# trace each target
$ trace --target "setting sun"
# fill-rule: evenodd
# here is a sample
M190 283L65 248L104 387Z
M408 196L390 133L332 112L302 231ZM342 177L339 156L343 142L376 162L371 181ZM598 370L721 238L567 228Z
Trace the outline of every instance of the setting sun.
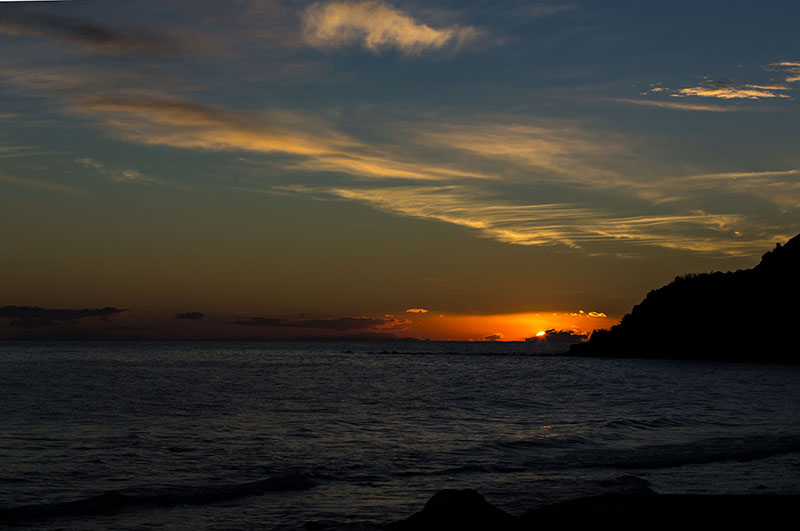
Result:
M436 340L505 341L523 341L532 337L543 338L547 336L547 330L568 331L579 334L588 334L599 328L607 328L616 323L618 319L612 316L596 317L587 313L542 311L518 313L482 315L418 314L409 317L405 322L404 336ZM591 312L597 316L601 312Z

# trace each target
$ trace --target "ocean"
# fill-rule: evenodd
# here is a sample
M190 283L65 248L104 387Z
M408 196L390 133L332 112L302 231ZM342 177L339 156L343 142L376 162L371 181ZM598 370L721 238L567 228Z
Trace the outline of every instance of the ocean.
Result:
M418 512L430 496L444 488L475 488L493 504L513 514L552 502L648 486L659 493L713 494L800 493L800 365L578 358L540 355L544 346L531 343L373 342L106 342L0 342L0 524L47 530L130 529L236 529L297 530L306 526L330 529L372 529Z

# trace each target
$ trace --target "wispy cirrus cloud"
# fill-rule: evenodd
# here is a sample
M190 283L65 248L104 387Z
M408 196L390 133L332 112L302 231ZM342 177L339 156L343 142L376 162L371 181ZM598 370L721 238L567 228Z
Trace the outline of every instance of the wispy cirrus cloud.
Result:
M94 95L82 101L75 107L76 111L95 116L123 138L138 143L220 151L238 150L268 153L277 152L311 156L343 154L357 143L344 135L325 128L319 123L313 124L320 127L311 127L311 119L298 114L288 113L250 113L190 102L183 99L134 94L114 96ZM307 133L306 129L315 129L316 133Z
M696 174L670 179L669 186L674 191L679 190L686 194L704 189L709 190L724 190L728 192L763 199L785 210L800 209L800 169L742 172L727 172Z
M24 157L32 157L53 154L57 152L43 150L38 146L0 146L0 159L6 159Z
M729 237L737 226L751 226L744 216L736 214L717 214L696 210L687 212L621 216L599 208L570 203L528 204L495 197L473 186L399 186L375 188L341 187L308 187L299 185L280 187L280 190L322 198L356 201L392 214L444 222L470 229L484 237L515 245L565 245L575 248L595 247L599 243L619 242L730 255L746 255L756 252L774 239L774 234L767 230L750 239L732 240Z
M154 184L171 187L185 188L185 186L170 182L151 176L145 174L135 169L127 168L110 167L92 158L78 158L74 162L88 168L95 170L102 175L113 181L121 183L132 183L149 185Z
M288 154L293 158L282 163L285 168L302 171L329 172L366 179L391 179L425 181L447 181L467 179L494 180L499 178L493 164L476 165L464 160L463 153L485 160L495 160L536 169L538 179L609 187L619 184L619 175L604 167L604 162L628 152L627 142L621 135L592 133L579 125L551 120L513 120L506 116L486 120L404 125L397 128L413 141L404 145L382 145L357 139L336 130L320 119L294 112L238 110L196 102L170 93L170 87L160 79L134 73L114 72L97 80L92 71L65 67L27 68L10 67L1 71L9 83L63 101L65 112L91 118L118 138L135 143L214 151L243 151L266 154ZM147 86L145 90L129 88Z
M638 140L574 121L498 116L453 120L443 119L397 124L394 143L380 143L343 133L324 120L296 112L242 110L201 103L169 93L168 87L140 90L127 88L121 80L93 89L83 73L74 77L72 88L60 89L52 77L71 79L69 69L3 72L12 84L26 84L61 101L64 112L90 119L123 141L201 151L246 152L268 155L263 164L283 168L285 175L297 178L301 183L291 187L266 187L273 191L299 193L313 197L354 201L391 214L433 220L464 227L481 236L516 245L565 245L593 252L619 252L620 244L647 245L720 254L753 254L776 239L780 230L748 215L701 208L704 202L690 196L701 180L661 179L622 170L619 161L643 157ZM80 159L80 163L118 181L143 182L150 176ZM308 185L308 173L334 172L339 186L317 187ZM620 205L620 197L631 201L624 215L610 207L604 210L601 196ZM780 195L781 184L776 181L771 199L788 204ZM743 187L734 193L746 194Z
M498 121L455 123L445 125L423 134L422 141L448 145L458 148L490 156L516 159L534 165L552 168L563 168L567 159L571 160L601 156L610 156L623 150L621 137L613 139L608 135L593 134L569 123L542 120L537 123L502 123Z
M36 149L36 146L0 146L0 156L7 155L15 155L20 153L24 153L30 150Z
M574 184L601 187L616 187L625 180L619 173L609 169L608 165L613 159L631 153L631 140L611 132L595 133L575 122L546 120L515 121L506 116L489 121L460 122L433 126L415 133L420 142L444 149L459 150L481 158L492 159L537 170L536 177L540 182L569 182Z
M667 203L680 203L695 202L704 196L715 197L725 196L730 199L745 200L750 203L755 199L765 202L784 212L800 209L800 170L796 169L782 170L750 171L705 173L691 173L667 176L656 180L630 181L629 190L638 197L645 199L655 205L661 205Z
M0 173L0 183L4 183L19 186L38 189L53 192L66 192L73 193L80 192L83 190L78 187L53 182L27 178L23 178L1 172Z
M82 110L96 116L126 141L191 149L293 154L293 158L281 164L285 169L334 172L360 181L390 178L401 182L415 181L416 185L352 186L317 188L300 185L273 189L326 198L344 199L366 204L378 210L403 216L435 220L471 229L484 237L516 245L565 245L582 249L600 242L623 242L713 253L742 254L753 252L775 239L773 228L763 227L742 215L710 212L677 206L658 215L618 215L584 204L541 201L527 204L504 199L494 186L483 186L500 178L471 167L476 159L518 168L518 173L536 169L534 181L562 187L609 192L645 200L652 204L681 197L699 185L693 179L644 180L612 170L607 161L631 155L631 144L621 135L591 133L573 124L541 121L527 124L476 122L413 128L409 132L420 143L437 151L453 153L446 159L458 160L457 152L469 153L470 158L453 167L427 159L424 154L395 146L379 146L357 140L298 115L283 113L246 113L173 99L98 97L81 103ZM752 237L731 241L731 236L746 226Z
M443 164L433 164L407 157L401 157L387 153L385 149L363 146L363 152L353 151L347 154L307 158L287 166L289 169L316 171L326 171L347 174L353 176L371 178L428 181L444 181L458 179L494 179L491 174L450 167Z
M455 25L435 28L417 20L409 14L380 1L336 1L315 3L307 8L303 15L303 32L306 42L313 47L328 49L358 45L374 53L379 53L388 49L395 49L407 56L415 56L424 52L446 49L457 49L480 38L485 33L476 27Z
M26 97L34 96L50 98L76 107L81 102L99 95L122 95L134 93L139 96L149 95L165 97L164 94L173 92L183 87L171 79L119 65L106 65L101 71L87 64L64 66L53 65L45 66L22 66L8 60L0 59L0 79L7 87L22 89Z
M747 110L746 108L729 106L702 104L687 103L672 101L645 100L629 98L616 98L605 100L616 102L651 107L689 111L714 112L733 112Z
M99 78L90 69L55 67L22 68L11 66L0 71L9 85L29 89L31 93L50 97L62 102L62 112L91 118L119 138L134 143L213 151L241 151L265 154L286 154L294 157L284 166L292 170L333 172L370 179L437 180L494 178L491 174L479 172L453 164L429 164L409 156L399 155L393 147L386 148L363 142L330 127L324 121L306 114L287 111L257 111L239 110L196 102L171 93L169 84L163 79L133 72L113 71Z
M245 112L190 102L182 99L145 95L122 95L118 96L94 96L78 102L74 108L77 112L94 117L123 139L137 143L216 151L245 151L268 154L279 153L295 156L293 160L285 163L285 167L296 170L336 172L368 179L436 180L492 178L481 173L444 165L433 165L420 161L396 156L382 148L361 142L331 128L320 121L305 115L287 112Z

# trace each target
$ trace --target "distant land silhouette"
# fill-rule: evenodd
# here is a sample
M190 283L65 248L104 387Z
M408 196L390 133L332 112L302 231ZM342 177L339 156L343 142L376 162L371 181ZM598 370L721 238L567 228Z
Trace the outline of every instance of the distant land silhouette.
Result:
M543 334L526 338L525 339L526 342L542 343L577 343L587 339L588 335L575 332L571 330L564 330L548 329Z
M668 285L652 291L611 329L594 331L588 341L570 346L569 355L592 356L766 361L800 361L800 340L798 312L800 301L800 235L764 254L760 263L752 269L679 276Z

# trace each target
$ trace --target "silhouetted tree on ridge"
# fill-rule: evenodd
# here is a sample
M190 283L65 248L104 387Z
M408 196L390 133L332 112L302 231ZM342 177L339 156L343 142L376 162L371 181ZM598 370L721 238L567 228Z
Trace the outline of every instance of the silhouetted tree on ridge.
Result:
M724 273L718 272L678 276L670 284L652 291L617 324L609 330L596 330L587 342L571 346L569 353L573 355L627 357L711 359L766 361L800 361L800 335L797 303L800 298L800 234L762 256L761 262L755 268Z

